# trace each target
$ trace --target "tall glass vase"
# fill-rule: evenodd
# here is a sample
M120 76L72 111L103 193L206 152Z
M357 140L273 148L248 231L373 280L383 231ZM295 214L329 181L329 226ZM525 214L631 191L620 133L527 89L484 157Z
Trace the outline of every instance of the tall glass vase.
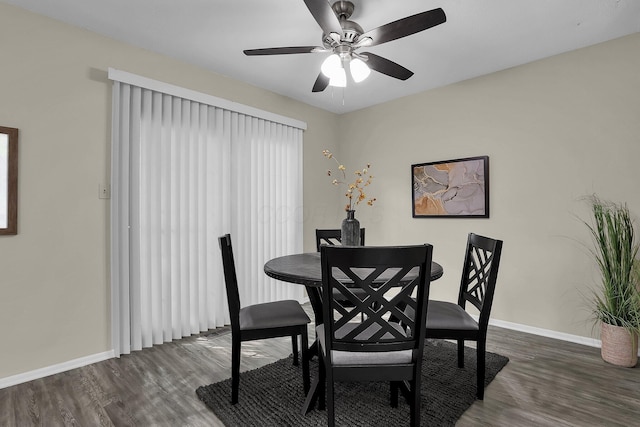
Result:
M355 210L347 210L347 217L342 221L341 228L341 241L342 245L347 246L361 246L360 237L360 224L358 220L354 217L355 213Z

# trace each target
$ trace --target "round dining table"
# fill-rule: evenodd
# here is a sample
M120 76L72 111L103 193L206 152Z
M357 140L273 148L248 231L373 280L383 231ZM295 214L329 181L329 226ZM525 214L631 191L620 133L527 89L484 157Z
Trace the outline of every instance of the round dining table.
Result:
M310 252L283 256L272 259L264 264L264 271L267 276L290 283L300 284L309 287L321 288L322 284L322 277L320 256L320 252ZM431 281L436 280L443 275L443 269L441 265L432 261L431 272Z
M283 256L272 259L265 263L264 267L264 271L267 276L283 281L305 286L314 312L316 324L317 325L322 323L322 302L321 298L322 278L320 252L311 252ZM443 269L441 265L432 261L430 278L432 282L443 276Z
M275 279L305 286L314 313L316 326L323 323L322 304L322 282L321 261L320 252L310 252L283 256L272 259L265 263L264 267L264 271L266 275ZM313 407L314 403L317 399L318 383L318 377L316 377L311 385L311 389L307 396L303 405L302 413L305 414ZM443 269L441 265L432 261L430 278L432 282L443 276ZM318 349L316 340L309 349L310 355L317 354Z

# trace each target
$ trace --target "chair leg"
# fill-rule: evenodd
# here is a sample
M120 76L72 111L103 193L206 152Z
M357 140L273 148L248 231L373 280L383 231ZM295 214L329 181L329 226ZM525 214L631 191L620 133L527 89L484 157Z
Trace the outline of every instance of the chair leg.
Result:
M486 343L484 339L482 339L477 341L477 398L482 401L484 397L484 392L485 370L486 362L485 358L486 350Z
M421 413L420 406L421 399L420 386L421 388L420 379L421 374L422 373L418 372L414 380L410 382L412 401L411 399L410 417L411 415L410 426L413 427L420 427L420 422Z
M393 381L390 384L390 406L393 408L397 408L398 404L399 385L397 382Z
M464 368L464 340L460 339L457 342L458 354L457 352L458 360L458 367L460 368Z
M322 354L319 354L319 358L318 365L319 366L318 373L319 377L318 390L318 410L326 410L326 385L327 379L325 362Z
M297 334L296 336L295 334L291 336L292 342L293 363L294 366L298 366L299 362L298 357L298 347Z
M301 354L302 358L303 380L303 386L305 395L309 392L310 386L310 376L309 361L308 338L308 331L305 325L301 334Z
M335 408L334 404L335 400L334 392L335 392L334 386L333 375L330 367L329 369L326 370L326 389L327 409L328 427L335 427Z
M233 334L232 339L232 394L231 403L235 405L238 401L239 389L240 362L241 350L241 343L240 339L237 334Z

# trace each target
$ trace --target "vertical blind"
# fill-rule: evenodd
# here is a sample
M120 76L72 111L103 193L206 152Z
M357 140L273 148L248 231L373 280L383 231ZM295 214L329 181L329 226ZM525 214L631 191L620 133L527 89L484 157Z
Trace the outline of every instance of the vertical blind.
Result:
M263 264L270 258L302 251L302 129L168 93L113 79L111 241L112 320L114 352L118 355L194 334L229 323L220 251L216 238L228 232L232 237L242 305L290 298L302 301L304 288L267 278L263 271Z

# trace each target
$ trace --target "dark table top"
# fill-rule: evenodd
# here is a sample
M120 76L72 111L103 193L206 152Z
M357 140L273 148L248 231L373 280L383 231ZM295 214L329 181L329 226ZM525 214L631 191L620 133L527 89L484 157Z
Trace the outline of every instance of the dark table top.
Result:
M314 287L322 287L322 282L321 265L319 252L314 252L310 253L306 253L290 255L275 258L264 264L264 272L270 277L287 282ZM431 280L435 280L439 278L443 275L443 268L437 262L432 262L431 273Z

